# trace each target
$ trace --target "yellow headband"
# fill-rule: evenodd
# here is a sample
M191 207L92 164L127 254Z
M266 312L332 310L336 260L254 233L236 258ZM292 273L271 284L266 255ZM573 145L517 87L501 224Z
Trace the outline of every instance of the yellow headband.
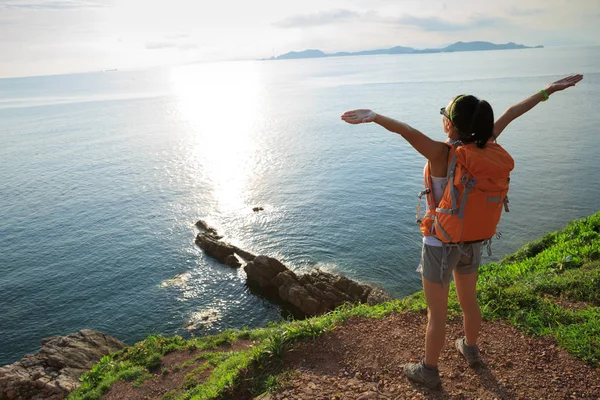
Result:
M464 95L460 95L452 102L451 106L451 110L449 114L450 120L453 124L453 117L455 105L458 101L464 97L466 96Z

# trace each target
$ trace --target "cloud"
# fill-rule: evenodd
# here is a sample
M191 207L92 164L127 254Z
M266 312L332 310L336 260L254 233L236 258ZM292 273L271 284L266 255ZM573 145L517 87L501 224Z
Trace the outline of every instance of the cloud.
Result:
M0 17L0 26L12 26L17 25L17 23L14 19L8 18L4 18Z
M194 43L182 43L184 44L179 44L177 47L182 50L186 50L198 48L198 44Z
M162 41L158 42L150 42L146 43L145 48L148 50L158 50L169 49L174 48L182 50L186 50L193 49L198 47L198 45L194 43L179 43L172 41Z
M423 31L441 32L448 31L463 31L490 27L500 25L506 21L500 18L492 18L481 16L472 16L469 20L462 22L458 22L445 20L435 17L417 17L409 15L405 15L397 18L382 18L382 22L385 22L397 25L410 26L415 27Z
M360 18L361 14L351 10L340 9L336 10L325 11L309 14L299 14L288 17L281 21L273 23L273 26L280 28L289 28L308 27L326 25L338 22Z
M35 10L58 10L71 9L92 8L105 7L110 5L107 1L95 0L56 0L52 1L38 0L0 0L0 8Z
M145 48L149 50L155 50L171 48L175 48L177 47L177 43L173 42L148 42L150 43L146 43Z
M168 33L158 40L154 41L150 41L146 43L145 48L148 50L156 50L171 49L188 50L198 48L198 44L193 41L191 35L186 33Z
M292 28L313 27L360 19L365 22L376 23L382 23L394 25L407 26L417 28L423 31L435 32L462 31L491 27L503 24L507 20L497 17L487 17L479 14L473 15L465 21L446 20L434 16L430 17L420 17L407 14L397 17L393 17L383 16L376 11L371 9L362 13L346 9L339 9L309 14L301 14L293 15L272 25L278 28ZM517 15L534 15L542 10L528 10L515 8L513 12Z
M509 11L511 15L516 16L532 16L539 15L545 12L545 10L539 9L523 9L515 7L512 7Z
M166 39L178 39L189 38L190 36L189 34L179 33L177 34L173 34L165 36Z

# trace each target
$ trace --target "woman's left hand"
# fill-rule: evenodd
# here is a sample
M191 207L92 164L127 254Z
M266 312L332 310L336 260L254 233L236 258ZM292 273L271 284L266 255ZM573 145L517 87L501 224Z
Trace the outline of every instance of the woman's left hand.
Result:
M348 111L344 113L341 117L341 119L348 123L352 124L356 124L373 122L377 114L371 110L367 109L358 109L356 110Z
M563 90L569 87L574 86L583 79L583 75L579 74L575 74L561 79L554 82L548 85L545 89L549 94L552 93Z

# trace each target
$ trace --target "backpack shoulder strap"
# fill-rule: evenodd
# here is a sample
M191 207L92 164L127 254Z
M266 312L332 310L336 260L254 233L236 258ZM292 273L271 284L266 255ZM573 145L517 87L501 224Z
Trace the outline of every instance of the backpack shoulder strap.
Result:
M431 163L427 162L424 171L424 185L425 189L419 195L419 199L424 195L426 195L428 210L435 210L435 202L433 194L433 189L430 168L430 164Z
M454 179L455 177L458 152L459 145L451 145L449 151L448 158L447 175L446 190L450 192L451 206L454 213L457 209L457 199L460 195L454 185Z

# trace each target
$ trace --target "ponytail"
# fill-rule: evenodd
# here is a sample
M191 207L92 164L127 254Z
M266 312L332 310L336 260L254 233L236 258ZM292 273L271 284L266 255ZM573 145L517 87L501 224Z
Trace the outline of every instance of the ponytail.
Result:
M476 143L478 148L484 148L488 141L492 137L494 122L493 109L487 101L478 99L477 97L471 95L465 96L463 95L456 98L452 108L452 122L459 134L459 139L464 143Z

